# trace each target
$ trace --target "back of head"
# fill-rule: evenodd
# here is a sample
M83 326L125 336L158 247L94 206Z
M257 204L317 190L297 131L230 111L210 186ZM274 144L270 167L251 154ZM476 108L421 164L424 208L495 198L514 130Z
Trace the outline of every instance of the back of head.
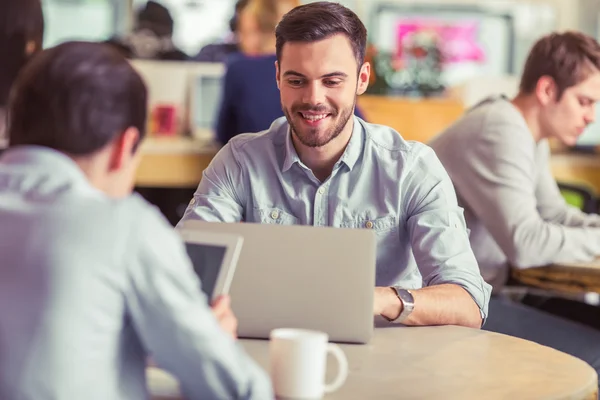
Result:
M580 32L567 31L563 33L553 33L543 37L536 42L530 51L526 61L520 84L520 93L525 94L533 93L540 78L546 76L552 78L557 88L557 101L561 97L565 90L582 82L592 73L600 69L600 46L595 39Z
M136 29L146 29L151 31L159 37L171 37L174 29L174 21L168 9L164 6L154 1L150 0L138 12Z
M33 54L42 48L44 25L42 9L40 0L0 0L0 107L4 107L8 99L10 89L19 72Z
M239 11L239 18L237 22L237 32L240 50L245 53L250 55L261 54L272 54L275 50L275 39L274 35L276 27L284 14L299 4L299 0L249 0L246 6Z
M350 42L359 68L363 65L365 57L367 38L367 31L361 20L354 12L338 3L320 1L296 7L285 15L277 26L276 31L276 46L277 60L281 63L281 56L284 44L288 42L304 42L308 43L323 40L338 34L345 35Z
M259 31L264 34L273 35L277 25L285 13L300 5L300 0L250 0L246 7L247 10L256 18Z
M45 146L73 156L90 155L100 150L132 126L138 130L140 137L144 135L147 112L147 90L141 77L118 51L106 44L82 42L68 42L40 53L25 67L15 83L8 109L8 130L10 146L29 145Z

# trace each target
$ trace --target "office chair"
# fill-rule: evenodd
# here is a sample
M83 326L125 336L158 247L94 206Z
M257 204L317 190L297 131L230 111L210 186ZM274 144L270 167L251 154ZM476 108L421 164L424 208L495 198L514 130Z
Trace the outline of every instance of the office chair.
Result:
M591 189L581 184L558 182L558 186L561 193L567 203L577 208L586 213L598 213L599 204L598 199Z

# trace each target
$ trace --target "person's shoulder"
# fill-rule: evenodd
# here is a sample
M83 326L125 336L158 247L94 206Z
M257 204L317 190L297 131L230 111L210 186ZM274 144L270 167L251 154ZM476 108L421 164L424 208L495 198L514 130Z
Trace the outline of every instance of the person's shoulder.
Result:
M245 72L249 69L262 69L266 66L272 66L274 70L275 66L276 56L274 55L268 55L250 56L240 52L230 54L227 59L225 64L228 71L235 71L233 72L241 71Z
M267 129L256 133L244 133L237 135L230 140L228 144L234 152L259 153L265 151L270 146L282 144L288 131L288 123L285 117L280 117L272 122L271 126Z
M379 124L369 123L357 117L356 117L362 125L365 131L367 141L378 152L392 156L395 156L417 152L424 145L421 143L407 140L402 137L401 133L388 126Z
M521 114L508 98L501 96L491 96L482 100L471 107L466 111L464 115L433 139L430 144L436 149L443 143L445 147L449 146L451 147L471 145L482 140L485 141L492 137L498 139L520 135L528 129Z
M398 178L403 175L413 170L416 164L424 164L427 170L427 162L423 163L422 160L431 160L432 156L436 161L437 159L434 152L429 146L421 142L408 140L402 137L401 133L390 127L383 125L367 123L359 119L365 130L367 147L372 154L374 160L385 167L388 172L397 170Z

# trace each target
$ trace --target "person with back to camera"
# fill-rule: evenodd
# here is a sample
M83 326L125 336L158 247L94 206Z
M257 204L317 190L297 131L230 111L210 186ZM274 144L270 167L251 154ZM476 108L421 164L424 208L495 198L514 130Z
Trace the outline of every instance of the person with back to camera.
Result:
M220 297L210 308L181 239L158 211L137 195L131 194L146 124L148 93L142 78L115 48L101 43L68 42L38 54L23 70L15 83L8 110L10 146L0 158L0 360L0 400L148 399L145 372L148 357L179 380L182 393L188 399L272 399L271 380L245 352L236 341L237 322L228 297Z

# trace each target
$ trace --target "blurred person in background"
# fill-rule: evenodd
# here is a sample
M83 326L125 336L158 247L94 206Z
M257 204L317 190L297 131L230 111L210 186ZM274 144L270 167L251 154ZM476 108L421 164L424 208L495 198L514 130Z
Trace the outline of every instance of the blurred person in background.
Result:
M203 62L214 62L216 63L225 62L230 55L240 51L239 44L239 36L238 32L239 18L241 10L245 8L249 1L250 0L237 0L235 7L234 14L230 20L229 23L231 34L226 40L220 43L212 43L202 47L199 53L194 57L194 61Z
M123 38L112 38L106 42L118 48L126 58L145 59L179 61L187 60L190 58L185 53L175 46L172 39L174 30L174 21L168 9L164 6L154 1L148 1L143 7L138 10L135 25L133 31L128 35Z
M540 38L531 49L523 68L518 94L513 99L500 94L485 98L468 110L462 117L433 139L430 143L452 180L470 232L470 241L484 279L494 287L494 294L490 301L490 316L484 329L517 337L559 350L588 362L600 374L600 307L552 293L541 293L529 289L518 301L505 293L505 285L512 283L511 269L525 269L561 263L589 263L600 257L600 215L587 213L567 204L560 192L552 172L549 140L553 139L566 146L574 146L586 127L595 120L596 105L600 98L600 44L592 37L579 32L568 31L561 33L554 32Z
M272 122L284 115L281 106L279 90L276 83L275 28L285 13L300 5L300 0L251 0L239 11L238 32L240 53L231 56L227 63L227 70L224 78L222 99L217 118L216 129L216 137L221 144L225 144L233 137L242 133L258 132L269 128ZM363 119L363 116L357 106L354 113Z
M6 129L6 117L5 113L11 88L18 74L32 56L42 49L44 29L44 19L40 0L1 0L0 5L0 151L7 146Z

